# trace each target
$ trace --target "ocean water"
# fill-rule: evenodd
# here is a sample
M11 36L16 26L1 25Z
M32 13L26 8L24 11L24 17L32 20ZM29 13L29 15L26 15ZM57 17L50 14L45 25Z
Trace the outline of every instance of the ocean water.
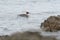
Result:
M17 32L21 32L29 30L30 31L40 31L43 36L56 36L59 40L60 36L60 32L52 32L54 33L46 32L42 31L40 27L41 23L42 22L50 16L56 15L60 15L60 0L0 0L0 35L10 35L12 33ZM18 16L19 14L23 14L27 11L30 12L29 17L30 18L26 18Z

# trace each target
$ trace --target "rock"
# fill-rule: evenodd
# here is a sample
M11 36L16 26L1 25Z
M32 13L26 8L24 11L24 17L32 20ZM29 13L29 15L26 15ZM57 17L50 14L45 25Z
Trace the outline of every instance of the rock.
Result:
M45 22L41 23L41 28L45 30L45 31L56 32L54 31L59 31L60 29L60 16L59 15L57 16L51 16L47 18L48 19L43 21Z
M55 37L44 37L37 32L25 32L21 33L17 32L19 33L15 33L10 36L6 37L5 35L4 37L2 36L1 35L0 40L56 40Z

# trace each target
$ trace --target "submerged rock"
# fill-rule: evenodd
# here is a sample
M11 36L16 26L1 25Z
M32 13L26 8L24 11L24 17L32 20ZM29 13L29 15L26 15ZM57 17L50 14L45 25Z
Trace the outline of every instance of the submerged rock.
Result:
M57 40L53 37L45 37L41 36L38 32L24 32L22 33L17 33L10 35L12 36L6 36L8 37L4 36L2 36L1 35L0 40Z
M46 31L54 32L52 31L56 32L54 31L59 31L60 29L60 16L59 15L57 16L51 16L47 18L48 19L43 21L45 22L41 23L41 28L45 30Z

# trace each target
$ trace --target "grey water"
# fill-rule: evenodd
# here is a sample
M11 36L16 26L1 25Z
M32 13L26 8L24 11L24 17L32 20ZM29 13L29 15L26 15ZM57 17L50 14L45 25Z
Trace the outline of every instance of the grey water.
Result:
M39 31L37 30L41 31L42 35L47 36L52 36L50 35L57 36L57 38L60 38L60 32L52 33L47 33L43 31L42 31L40 27L41 23L42 22L50 16L55 15L60 15L60 0L0 0L0 35L9 35L9 34L19 31L17 32L21 32L29 30L32 31L30 30ZM21 17L17 15L22 14L23 14L27 11L30 12L29 17L30 18Z

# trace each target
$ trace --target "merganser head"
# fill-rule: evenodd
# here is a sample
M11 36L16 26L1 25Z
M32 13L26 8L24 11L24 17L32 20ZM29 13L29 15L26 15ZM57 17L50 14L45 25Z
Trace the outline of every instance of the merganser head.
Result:
M29 12L26 12L26 14L29 14Z

